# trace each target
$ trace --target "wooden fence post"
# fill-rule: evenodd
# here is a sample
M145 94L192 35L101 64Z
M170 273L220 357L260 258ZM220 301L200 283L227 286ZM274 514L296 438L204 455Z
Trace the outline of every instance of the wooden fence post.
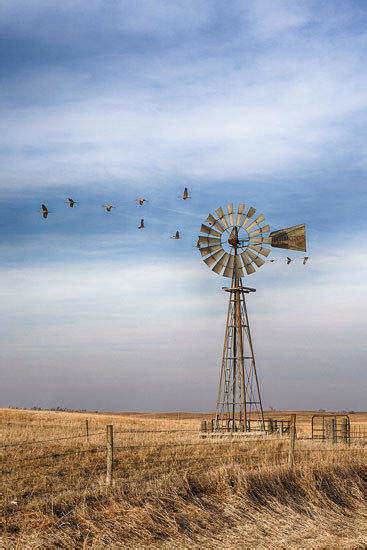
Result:
M85 421L86 435L86 440L88 444L89 442L89 421L87 418Z
M350 439L350 434L348 428L348 418L343 418L341 419L340 428L340 433L341 441L346 444L348 444Z
M289 441L289 449L288 460L288 464L290 468L293 468L294 464L294 455L296 436L296 415L292 415L291 418L290 428Z
M334 445L337 444L338 440L337 424L337 420L334 416L334 418L332 418L332 442Z
M106 425L106 448L107 452L106 459L106 485L111 486L113 482L113 425Z

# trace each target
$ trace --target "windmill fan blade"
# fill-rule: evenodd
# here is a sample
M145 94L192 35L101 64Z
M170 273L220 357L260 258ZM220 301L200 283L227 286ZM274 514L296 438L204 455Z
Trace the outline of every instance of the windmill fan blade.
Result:
M226 219L225 216L223 209L221 207L215 210L215 211L219 219L221 224L225 229L228 228L228 224Z
M218 217L218 218L222 218L224 217L224 213L222 208L220 207L215 210L217 211L215 211Z
M260 214L251 224L246 227L246 230L249 231L250 231L250 229L256 225L258 225L263 221L265 220L265 216L262 214Z
M202 248L199 249L201 254L203 257L218 251L221 250L223 250L221 246L220 245L218 246L210 246Z
M225 229L220 223L218 220L216 220L212 214L209 214L206 220L211 226L216 228L218 231L222 233Z
M254 262L257 267L262 267L260 266L264 265L265 261L263 260L254 253L253 251L249 250L247 252L252 261Z
M234 256L234 272L236 276L237 277L241 277L243 274L243 265L240 257L238 256Z
M205 259L204 260L205 263L210 267L216 263L220 258L222 258L225 253L223 249L219 250L221 251L216 252L212 255Z
M225 252L223 256L220 259L215 265L212 269L215 273L220 274L223 269L227 263L228 259L230 256L231 255Z
M210 213L209 213L206 219L207 222L211 225L213 225L216 221L216 220L212 214Z
M239 227L241 227L244 221L244 219L243 212L245 208L245 204L244 203L240 203L238 206L238 211L236 221L236 225Z
M247 274L251 274L255 272L255 268L253 266L251 262L251 258L250 257L246 251L245 251L240 254L245 270Z
M233 208L233 203L229 203L227 206L228 215L229 221L229 225L233 226L234 225Z
M266 257L270 254L271 250L272 249L266 248L264 248L260 245L251 245L250 244L249 249L256 251L257 253L262 255Z
M250 218L255 214L256 210L254 207L250 207L246 215L246 217Z
M204 246L219 245L221 242L219 238L211 237L207 237L199 236L198 241L198 245L201 246L201 245Z
M242 227L245 227L246 225L250 220L254 214L255 214L256 210L254 207L250 207L246 214L246 215L243 222Z
M252 264L245 264L244 267L245 270L248 275L255 273L256 270L255 269Z
M223 274L224 277L230 277L230 279L233 275L234 270L235 256L231 255L230 255L224 271Z
M270 233L271 246L278 248L301 251L306 251L306 231L305 224L301 224L294 226L274 231Z
M221 236L221 233L203 224L201 226L200 232L203 233L214 236L219 237Z
M261 227L258 229L252 231L248 231L249 228L247 228L250 238L261 234L269 233L270 230L270 226L268 225L264 225L266 226Z

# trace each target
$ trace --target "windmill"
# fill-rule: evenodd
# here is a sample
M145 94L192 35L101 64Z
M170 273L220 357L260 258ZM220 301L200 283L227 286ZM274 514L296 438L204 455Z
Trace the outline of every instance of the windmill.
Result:
M264 416L259 382L245 296L256 290L243 285L242 278L253 273L265 263L265 259L270 253L272 247L301 251L306 251L306 242L305 225L299 225L270 232L270 225L264 225L265 217L262 213L255 217L256 209L240 203L236 209L229 203L226 210L221 207L215 210L215 215L210 213L201 227L197 245L205 263L217 274L231 279L231 288L223 288L229 295L229 300L215 418L213 422L214 431L250 431L254 428L264 430Z

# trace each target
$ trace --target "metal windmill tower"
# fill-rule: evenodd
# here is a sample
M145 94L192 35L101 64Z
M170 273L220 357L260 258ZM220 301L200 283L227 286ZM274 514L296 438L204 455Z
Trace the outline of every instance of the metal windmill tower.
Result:
M231 279L231 287L222 289L229 293L229 300L215 418L213 425L214 431L251 431L255 421L256 429L264 429L264 416L259 382L245 296L256 290L243 285L242 277L252 274L264 264L271 250L268 246L300 251L306 251L305 225L299 225L271 232L269 225L262 225L266 217L262 214L255 216L256 209L241 203L234 209L233 204L228 204L226 211L221 207L215 210L215 215L209 214L205 223L201 225L198 247L205 263L217 274Z

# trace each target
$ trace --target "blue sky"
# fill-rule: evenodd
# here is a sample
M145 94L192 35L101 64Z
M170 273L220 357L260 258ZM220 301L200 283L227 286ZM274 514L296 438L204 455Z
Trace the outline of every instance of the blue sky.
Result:
M286 267L281 252L273 252L279 262L266 265L247 281L258 289L249 304L265 405L278 407L364 409L367 380L364 314L366 306L366 201L367 8L364 2L238 1L227 3L208 1L28 1L6 0L0 4L0 254L0 288L3 316L0 337L2 377L1 404L80 407L122 410L202 410L214 407L226 306L225 297L220 289L225 281L210 272L192 247L203 217L226 202L247 202L264 212L273 229L304 222L308 227L310 263L304 268L300 261ZM185 185L192 190L192 199L184 203L177 198ZM52 212L45 222L37 212L44 201ZM64 199L70 195L79 201L76 210L67 209ZM134 204L136 196L146 196L150 202L141 209ZM110 216L100 206L107 201L118 205ZM182 232L182 242L168 239L178 227ZM136 230L141 216L147 221L144 233Z

